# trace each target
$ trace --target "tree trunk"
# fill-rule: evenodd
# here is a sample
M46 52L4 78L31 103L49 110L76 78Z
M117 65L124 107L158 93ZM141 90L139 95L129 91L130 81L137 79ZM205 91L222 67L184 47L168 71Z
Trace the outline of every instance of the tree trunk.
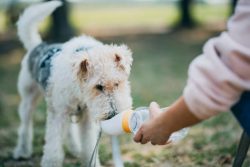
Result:
M68 40L73 36L74 36L74 30L72 26L70 25L68 15L69 17L69 3L65 0L61 0L63 3L63 5L57 9L56 10L52 15L52 21L51 26L49 32L49 38L54 42L64 42ZM47 0L45 1L50 1L48 0Z
M191 10L192 0L180 0L179 3L179 9L181 14L179 24L179 26L186 28L190 28L190 27L194 26L194 22L192 17Z

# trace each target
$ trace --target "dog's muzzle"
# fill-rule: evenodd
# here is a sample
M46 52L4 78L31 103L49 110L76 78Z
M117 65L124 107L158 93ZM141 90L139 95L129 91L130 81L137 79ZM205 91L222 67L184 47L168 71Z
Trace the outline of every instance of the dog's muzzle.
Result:
M108 113L106 118L104 119L107 120L113 118L114 116L118 114L118 112L114 97L112 96L114 95L108 94L107 93L108 98L108 102L110 106L110 111Z

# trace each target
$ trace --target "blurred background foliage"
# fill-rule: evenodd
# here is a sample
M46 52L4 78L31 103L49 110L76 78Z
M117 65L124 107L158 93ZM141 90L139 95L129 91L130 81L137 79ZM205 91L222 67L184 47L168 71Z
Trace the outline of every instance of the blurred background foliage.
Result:
M63 0L66 4L40 25L42 35L46 41L64 42L75 35L86 34L91 35L106 43L125 43L132 49L134 61L130 78L134 107L147 106L151 100L157 101L162 106L167 106L181 95L186 82L188 65L197 56L202 53L202 45L210 38L216 36L222 31L226 30L226 22L232 13L235 5L236 0L119 0ZM126 167L176 167L187 167L204 166L208 167L231 166L239 139L242 130L230 113L224 113L199 125L192 127L188 136L178 144L172 144L164 147L147 145L143 146L133 143L131 135L124 135L120 136L123 159ZM19 122L17 110L20 99L17 93L16 85L20 63L25 51L17 38L15 24L23 9L33 3L40 2L33 0L0 0L0 7L0 133L0 166L39 166L44 138L46 112L46 105L42 99L34 115L34 153L31 159L16 161L12 159L11 154L16 142L16 132ZM104 134L99 151L101 160L105 167L112 166L111 147L109 137ZM68 154L63 165L69 167L78 167L80 161ZM250 166L249 154L244 166Z

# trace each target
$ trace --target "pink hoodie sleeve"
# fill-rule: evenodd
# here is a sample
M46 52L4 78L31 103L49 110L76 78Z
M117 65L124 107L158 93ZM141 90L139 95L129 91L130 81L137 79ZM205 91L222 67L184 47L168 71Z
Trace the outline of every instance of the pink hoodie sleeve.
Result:
M203 49L203 54L194 59L190 65L188 73L188 81L183 94L185 101L192 113L201 119L206 119L219 113L225 111L229 111L231 106L238 101L243 91L250 90L250 0L240 0L237 5L235 13L228 23L228 31L223 33L218 37L210 39L205 45Z

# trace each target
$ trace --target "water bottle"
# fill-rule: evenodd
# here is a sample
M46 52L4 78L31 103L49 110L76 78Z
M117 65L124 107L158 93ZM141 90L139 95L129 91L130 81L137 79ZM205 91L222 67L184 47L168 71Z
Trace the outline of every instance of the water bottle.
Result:
M124 111L118 114L109 120L101 121L101 127L103 131L104 132L110 135L119 135L125 133L132 133L135 135L141 126L144 122L150 119L150 116L149 111L147 107L139 107L134 110L130 110ZM188 132L188 128L185 128L171 134L168 141L175 142L176 142L182 139L186 136Z

